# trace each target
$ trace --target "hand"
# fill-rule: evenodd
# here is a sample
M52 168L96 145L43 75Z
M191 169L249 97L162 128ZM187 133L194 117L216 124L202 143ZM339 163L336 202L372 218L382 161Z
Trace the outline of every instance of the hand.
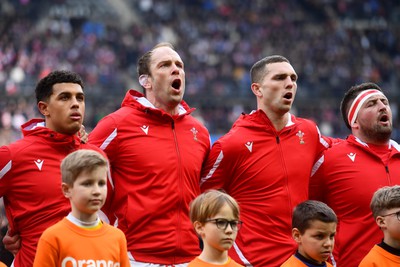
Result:
M78 133L77 134L77 135L80 139L82 144L83 143L87 143L88 141L88 134L85 130L85 126L82 124L80 129Z
M17 253L21 246L21 240L19 235L18 234L10 235L10 231L9 229L3 239L3 242L5 249L9 251L15 255Z

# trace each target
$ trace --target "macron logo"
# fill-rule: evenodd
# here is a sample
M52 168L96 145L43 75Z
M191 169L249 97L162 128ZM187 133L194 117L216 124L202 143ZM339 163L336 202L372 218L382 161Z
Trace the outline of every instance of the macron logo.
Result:
M252 150L253 142L250 142L250 141L245 144L245 145L250 152L252 152Z
M34 161L34 162L40 171L41 171L44 161L45 160L38 159Z
M144 125L142 126L141 127L142 131L147 135L148 134L149 126Z
M353 163L355 161L356 153L351 153L347 154L347 155Z

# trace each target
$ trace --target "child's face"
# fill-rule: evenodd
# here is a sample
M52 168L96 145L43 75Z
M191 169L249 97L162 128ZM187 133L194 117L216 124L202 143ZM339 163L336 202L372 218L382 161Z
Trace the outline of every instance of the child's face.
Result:
M300 254L307 258L315 261L321 263L327 260L331 254L334 246L334 239L336 232L336 223L327 223L317 220L311 221L311 223L309 228L302 234L295 228L293 231L293 235L295 239L298 244L298 250ZM297 233L294 231L297 230Z
M230 224L228 222L226 229L219 229L215 221L210 221L203 224L198 223L198 227L196 227L197 232L201 235L204 243L204 249L217 251L222 252L227 252L232 246L236 238L237 234L237 229L233 230ZM208 219L222 219L230 221L238 221L238 218L234 217L231 207L227 204L225 204L216 215Z
M101 209L106 199L107 193L107 169L104 165L96 168L92 172L85 171L81 172L71 187L63 183L64 191L65 196L69 198L71 203L72 214L79 219L84 220L85 218L90 219L97 216L96 212Z
M395 208L387 210L384 213L385 216L377 216L378 224L383 231L384 233L384 241L389 245L398 249L400 248L399 246L400 236L400 213L399 215L397 214L400 210L399 208Z

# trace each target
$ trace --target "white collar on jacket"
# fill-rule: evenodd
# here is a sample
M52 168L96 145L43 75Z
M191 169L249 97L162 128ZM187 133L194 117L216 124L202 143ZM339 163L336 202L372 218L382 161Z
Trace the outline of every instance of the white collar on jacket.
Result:
M288 121L286 125L284 126L287 127L288 127L294 124L292 120L292 117L290 113L289 112L286 114L288 117ZM250 113L250 115L258 111L256 110L252 110Z
M149 108L157 109L147 98L143 97L135 97L134 95L134 99L140 103L142 105L146 107L151 107ZM179 115L181 115L187 113L187 112L181 104L179 104Z
M46 127L45 122L45 121L41 122L29 124L26 128L25 126L24 130L33 130L39 127Z
M400 152L400 145L395 141L391 139L390 138L388 148L391 149L392 147L396 149L396 150ZM358 137L354 136L356 141L364 146L368 147L368 144L364 142L360 139Z

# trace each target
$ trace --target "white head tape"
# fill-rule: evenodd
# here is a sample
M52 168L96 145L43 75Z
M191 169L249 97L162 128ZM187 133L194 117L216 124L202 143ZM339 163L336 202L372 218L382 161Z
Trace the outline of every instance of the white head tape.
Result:
M354 123L358 115L358 113L361 107L365 101L369 98L373 96L380 95L384 96L384 95L381 91L374 89L369 89L361 92L354 100L349 110L348 115L348 123L349 123L351 127Z
M139 84L144 87L147 82L148 76L147 74L143 74L139 76Z

